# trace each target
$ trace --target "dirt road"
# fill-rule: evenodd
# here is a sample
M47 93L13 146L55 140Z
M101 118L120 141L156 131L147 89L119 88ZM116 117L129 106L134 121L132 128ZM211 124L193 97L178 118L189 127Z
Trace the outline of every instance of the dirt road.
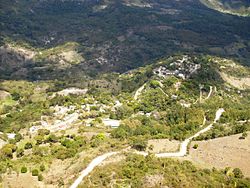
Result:
M136 92L134 96L134 100L138 100L139 95L140 96L146 85L145 83L144 85L139 88Z
M164 158L171 157L183 157L187 155L188 148L187 147L190 142L193 138L197 137L203 133L204 133L211 129L214 123L215 123L219 120L221 116L224 111L222 108L217 110L215 118L213 123L208 126L189 138L188 138L182 142L180 146L180 150L178 152L162 153L155 154L156 157L160 157ZM88 166L87 168L82 171L80 175L71 186L70 188L77 188L79 184L84 180L82 179L88 175L88 174L92 172L95 167L99 165L105 160L109 157L113 155L120 153L118 152L110 152L105 154L104 154L95 158ZM134 153L139 154L145 156L149 155L148 154L147 152L141 152L137 151Z
M93 160L92 161L87 167L87 168L82 171L80 175L70 187L71 188L77 188L80 183L82 182L83 178L89 174L96 166L100 165L103 161L109 157L118 153L119 152L111 152L107 153L97 157Z

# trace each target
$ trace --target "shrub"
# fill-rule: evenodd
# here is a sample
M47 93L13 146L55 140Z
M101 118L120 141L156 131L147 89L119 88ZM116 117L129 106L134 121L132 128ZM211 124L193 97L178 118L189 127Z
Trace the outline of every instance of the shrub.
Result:
M117 119L124 119L131 116L133 113L133 109L130 107L126 105L125 105L118 107L116 110L116 115Z
M50 143L54 143L58 142L58 137L56 135L52 134L50 135L49 135L46 141Z
M24 147L26 149L31 149L33 147L32 143L28 142L27 142Z
M43 136L51 134L50 133L50 131L46 129L39 129L38 131L38 135Z
M38 176L39 175L39 171L37 169L33 169L35 170L32 170L32 176Z
M1 153L2 157L7 158L13 158L13 156L12 149L8 147L3 147L1 151Z
M63 159L74 157L77 152L77 150L72 148L66 148L62 146L57 146L51 149L53 150L51 151L52 155L53 155L58 159L65 160Z
M23 166L21 169L21 173L26 173L28 171L27 168L28 167Z
M144 151L145 150L147 146L147 142L142 138L135 138L132 143L132 148L133 148L140 151Z
M17 148L16 155L18 158L23 156L24 154L24 149L22 148L18 149Z
M150 83L150 87L156 89L154 88L160 87L160 85L159 81L155 80L152 80Z
M114 129L111 133L111 136L114 138L118 138L123 139L127 138L128 134L127 131L122 128L116 128L118 129Z
M43 179L43 177L40 173L38 176L38 181L42 181Z
M193 149L197 149L198 148L198 144L194 144Z
M21 134L19 133L18 132L15 136L15 141L18 142L23 138Z
M97 134L97 135L92 137L91 140L91 144L90 142L91 147L98 147L103 141L106 137L105 134L101 133Z
M43 143L44 139L44 137L40 135L38 135L34 138L36 141L36 145L39 145Z
M42 171L42 173L45 169L45 165L43 164L41 165L40 166L40 171Z
M247 132L243 132L239 139L244 139L248 136Z
M239 168L235 168L233 171L234 177L237 178L243 178L243 174L241 170Z

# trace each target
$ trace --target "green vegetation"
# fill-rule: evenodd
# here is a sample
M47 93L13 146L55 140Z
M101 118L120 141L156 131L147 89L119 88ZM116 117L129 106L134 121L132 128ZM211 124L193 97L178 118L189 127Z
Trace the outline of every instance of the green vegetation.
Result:
M242 172L239 168L235 168L233 171L234 177L237 178L243 178L244 177Z
M44 178L43 177L40 173L38 176L38 181L43 181Z
M45 165L43 164L41 165L40 166L40 170L42 173L45 169Z
M238 58L242 60L245 64L249 63L249 19L226 15L222 15L203 6L198 1L147 1L155 5L150 8L134 6L126 6L123 1L110 0L106 1L42 1L34 0L30 2L23 0L9 3L0 0L1 23L0 27L1 35L0 45L11 44L18 48L22 47L39 54L30 61L24 61L18 53L14 52L8 54L5 49L1 50L8 56L1 63L0 78L10 78L36 80L46 80L50 79L69 80L74 84L76 80L80 83L86 79L84 75L95 76L103 72L112 71L125 72L149 63L153 63L156 59L178 53L187 53L208 54ZM58 61L61 50L74 50L84 58L84 60L76 55L66 68ZM105 9L96 11L96 7L108 5ZM23 68L27 72L18 71Z
M147 187L150 185L154 187L162 186L175 187L205 187L208 185L212 187L219 187L223 186L228 187L250 187L250 182L248 179L244 179L240 170L236 169L233 170L234 176L227 175L222 171L214 169L211 170L207 169L202 169L195 167L192 163L188 161L184 161L180 162L172 159L162 159L156 158L152 155L145 157L133 154L129 154L124 161L117 163L110 164L103 167L99 167L92 172L90 177L90 181L86 181L79 187L108 187L112 184L118 187ZM115 176L109 176L111 171Z
M27 142L24 147L24 149L31 149L33 147L32 143L28 142Z
M205 140L223 136L242 133L242 138L247 137L246 132L249 131L250 105L249 90L239 90L228 85L219 74L222 66L226 67L225 72L238 78L245 78L248 74L248 70L243 66L236 70L232 70L226 63L231 62L208 56L190 56L184 64L184 74L188 74L186 80L177 75L159 76L155 71L162 67L174 71L179 68L177 64L170 66L187 56L179 55L173 57L161 59L157 63L136 69L123 74L105 74L80 84L73 81L41 81L37 82L21 81L1 81L0 89L10 93L10 99L16 102L13 105L5 109L5 113L0 115L0 138L8 143L0 149L0 175L13 171L25 173L25 167L41 181L52 182L57 185L68 185L71 180L67 178L63 179L48 180L51 167L61 159L63 169L67 169L69 174L74 174L84 167L95 157L106 152L120 150L126 148L132 148L142 152L148 149L153 150L152 146L148 146L148 140L164 138L181 141L193 135L214 121L216 111L220 108L226 109L220 119L211 130L200 136L196 140ZM206 182L213 187L218 187L223 184L227 187L234 185L248 185L248 180L242 179L241 173L237 169L224 174L219 170L198 169L187 162L179 162L171 160L159 159L150 156L145 159L130 154L126 161L122 161L118 166L111 164L110 170L114 169L118 179L116 183L121 187L131 186L136 187L145 187L146 179L152 176L159 176L163 185L176 186L178 182L183 182L183 186L190 187L202 187ZM74 94L62 95L58 92L71 87L88 88L87 94L78 95ZM111 180L105 172L92 182L98 187L107 186ZM120 122L120 126L114 130L104 124L106 120ZM64 129L62 122L75 115L79 115L79 118L71 123ZM189 65L198 65L198 69L189 75ZM145 86L135 100L135 92L143 85ZM15 133L15 139L9 139L9 133ZM57 122L61 122L57 132L54 127ZM191 145L195 150L199 145ZM159 175L163 168L163 175ZM168 173L174 172L173 176Z
M33 169L32 172L32 176L38 176L39 175L39 171L37 169Z
M27 173L28 170L27 167L23 166L21 169L21 173Z
M194 144L193 147L193 149L197 149L199 145L198 144Z

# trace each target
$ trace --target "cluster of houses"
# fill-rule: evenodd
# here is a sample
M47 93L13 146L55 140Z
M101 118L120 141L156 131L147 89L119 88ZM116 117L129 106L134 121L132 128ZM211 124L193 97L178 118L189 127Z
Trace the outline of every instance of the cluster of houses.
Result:
M82 112L89 113L91 112L91 107L96 107L99 112L106 112L106 111L109 107L105 105L98 105L95 101L94 104L91 104L81 105L81 109L78 109L74 106L69 106L67 107L63 106L59 106L51 107L54 112L52 116L43 116L41 117L41 121L37 122L35 122L36 124L29 129L30 133L34 133L38 131L40 129L47 129L51 131L52 132L54 132L67 129L68 128L75 123L82 120L79 119ZM120 121L107 118L103 118L102 121L103 125L107 126L108 127L115 128L119 127L120 123ZM86 121L86 126L90 126L92 121L95 119L89 117ZM114 111L116 107L123 105L118 101L117 100L115 104L111 110Z
M188 78L198 70L201 68L201 65L193 62L191 58L188 56L183 56L183 58L175 61L167 65L163 66L161 66L153 70L154 74L159 75L157 76L166 78L171 76L175 76L180 78L182 79L186 79Z

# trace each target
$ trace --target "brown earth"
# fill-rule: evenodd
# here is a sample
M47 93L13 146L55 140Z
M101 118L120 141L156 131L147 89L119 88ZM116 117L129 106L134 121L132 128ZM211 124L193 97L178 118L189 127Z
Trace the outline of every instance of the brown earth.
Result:
M0 150L6 143L4 140L0 139Z
M241 134L209 140L207 141L197 141L191 143L191 148L189 152L189 156L186 158L199 165L208 168L215 167L220 169L224 169L225 167L240 168L246 177L250 177L250 167L249 163L250 155L250 137L249 132L246 139L239 139ZM195 144L198 144L198 148L193 150L192 146Z
M250 87L250 79L249 77L243 78L238 78L231 76L230 76L225 73L221 72L220 74L223 80L230 84L231 85L237 88L242 90L247 89L249 89Z
M174 152L178 150L179 148L180 142L178 141L173 140L171 141L167 139L153 139L148 141L148 145L147 152L158 153L170 152ZM150 149L151 145L153 149L151 151Z
M30 173L22 174L21 173L19 174L13 172L13 173L6 175L3 178L3 188L41 188L39 187L47 188L51 188L54 186L50 186L44 185L44 183L43 182L39 182L37 176L32 176Z
M0 100L3 100L11 96L10 93L6 92L7 91L0 90Z

